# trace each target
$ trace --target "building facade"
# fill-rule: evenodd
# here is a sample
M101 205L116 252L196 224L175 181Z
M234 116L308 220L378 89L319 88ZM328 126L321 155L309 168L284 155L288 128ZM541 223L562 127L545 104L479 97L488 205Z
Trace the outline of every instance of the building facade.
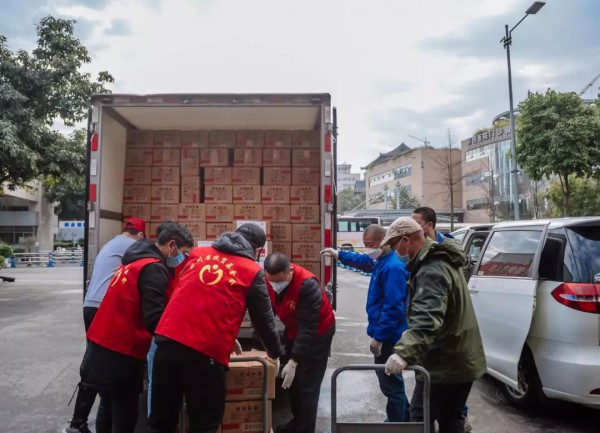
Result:
M413 206L414 201L423 206L429 206L441 213L448 213L451 207L455 209L456 213L460 215L463 201L462 194L461 171L461 149L444 149L428 147L410 148L403 143L392 151L382 154L364 168L366 172L365 178L367 193L367 209L400 209ZM453 189L453 203L450 203L450 189L448 182L450 175L454 183Z
M466 139L461 142L464 181L463 188L463 196L465 213L464 221L468 223L494 222L513 218L514 210L512 199L510 148L512 133L511 126L491 129ZM519 207L522 219L531 219L533 212L533 192L535 185L518 169L518 179Z
M357 188L357 184L361 179L361 173L351 173L352 165L344 162L343 164L337 164L337 191L340 192L346 189L349 189L355 191Z

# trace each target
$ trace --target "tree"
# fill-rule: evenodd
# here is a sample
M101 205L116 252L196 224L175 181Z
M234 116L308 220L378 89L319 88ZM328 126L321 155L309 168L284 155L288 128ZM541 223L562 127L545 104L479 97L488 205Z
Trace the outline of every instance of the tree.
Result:
M441 172L441 180L435 183L444 187L444 194L448 194L448 204L450 208L451 231L454 231L454 209L456 192L461 189L461 185L464 178L462 175L462 159L460 155L460 149L458 153L454 147L455 141L449 129L447 130L448 147L444 147L444 153L440 156L434 158L434 163Z
M600 214L600 181L589 177L577 177L572 174L569 178L569 183L571 190L571 195L569 203L568 214L571 216L591 216ZM563 188L559 180L555 180L550 182L547 188L541 195L542 199L548 200L550 215L552 217L559 217L564 215Z
M411 195L406 188L400 187L398 192L399 196L400 209L414 209L420 206L420 203L417 198ZM395 190L393 196L389 200L389 205L390 209L398 209L396 202L396 194Z
M537 93L530 93L525 101L519 105L520 117L517 129L517 158L520 165L532 180L539 181L556 176L561 187L563 215L568 216L573 189L571 183L572 176L585 177L598 175L600 158L600 119L594 108L585 105L576 93L559 93L549 89L545 94Z
M89 73L80 72L82 67L91 62L87 49L73 35L75 21L60 19L49 16L42 19L37 26L37 47L30 53L23 50L11 51L7 46L7 37L0 35L0 187L6 183L9 189L26 186L30 181L49 176L57 179L74 169L73 161L77 159L71 140L52 128L55 121L60 120L67 126L72 126L84 119L87 113L92 94L109 92L104 85L115 81L108 72L101 72L94 82Z
M338 213L342 214L355 208L359 206L365 202L364 198L359 195L356 195L352 189L346 188L337 194L337 205Z

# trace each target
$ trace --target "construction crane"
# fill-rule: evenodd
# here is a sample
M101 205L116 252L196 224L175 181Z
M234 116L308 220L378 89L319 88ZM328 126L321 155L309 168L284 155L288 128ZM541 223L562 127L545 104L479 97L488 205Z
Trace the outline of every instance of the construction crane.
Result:
M423 139L410 135L407 135L410 137L419 141L423 142L425 148L429 147L430 143L431 145L430 141L428 141L426 137Z
M600 77L600 74L598 74L598 75L594 77L592 81L591 81L579 92L578 96L580 96L580 97L588 91Z

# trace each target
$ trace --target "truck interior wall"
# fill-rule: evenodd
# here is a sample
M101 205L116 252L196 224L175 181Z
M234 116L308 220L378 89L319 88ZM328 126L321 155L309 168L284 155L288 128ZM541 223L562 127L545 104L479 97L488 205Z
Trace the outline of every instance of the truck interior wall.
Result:
M125 127L103 112L102 119L102 125L100 137L101 160L99 166L102 181L99 187L99 195L98 210L122 213L124 175L126 151L125 147L127 132ZM99 224L99 249L112 238L120 233L123 222L100 217Z

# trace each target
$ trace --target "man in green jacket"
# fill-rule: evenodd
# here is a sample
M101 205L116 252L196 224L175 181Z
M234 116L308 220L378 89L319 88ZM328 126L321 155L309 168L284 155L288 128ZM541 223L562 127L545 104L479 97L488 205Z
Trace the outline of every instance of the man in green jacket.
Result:
M408 327L395 347L395 354L391 355L386 364L386 374L399 374L409 365L421 365L429 371L431 378L431 430L435 420L439 423L440 433L464 433L463 409L474 381L486 373L485 357L480 333L463 272L463 268L468 262L460 245L454 242L437 243L425 238L422 227L414 220L408 217L398 219L392 223L381 246L389 245L402 256L408 256L410 261L406 268L410 272L409 285ZM417 380L413 400L417 409L423 394L423 381ZM423 421L422 414L411 409L411 421Z

